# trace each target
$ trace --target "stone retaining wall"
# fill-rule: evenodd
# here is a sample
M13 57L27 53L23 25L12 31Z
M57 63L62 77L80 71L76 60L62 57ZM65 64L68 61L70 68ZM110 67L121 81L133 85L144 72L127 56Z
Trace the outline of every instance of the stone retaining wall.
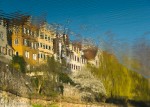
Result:
M16 96L17 95L12 94L8 92L2 91L0 91L0 107L32 107L30 103L30 99Z

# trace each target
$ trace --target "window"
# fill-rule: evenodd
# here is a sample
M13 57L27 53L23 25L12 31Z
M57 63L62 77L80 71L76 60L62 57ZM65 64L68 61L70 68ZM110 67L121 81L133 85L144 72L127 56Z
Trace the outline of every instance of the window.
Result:
M24 39L24 45L27 46L27 39Z
M3 20L0 20L0 25L4 25L4 24Z
M6 48L5 47L1 47L1 52L2 54L6 54Z
M27 59L28 55L28 52L26 50L25 52L25 56Z
M34 36L34 32L32 32L32 36Z
M45 39L47 42L47 35L45 35Z
M31 48L34 48L34 43L32 41L31 46Z
M33 60L37 60L37 55L35 54L33 54Z
M3 32L0 32L0 39L3 40L4 40L4 37Z
M13 54L12 50L10 48L8 52L11 57Z
M43 56L41 52L41 54L41 59Z
M50 42L50 37L48 37L48 41Z
M49 45L49 50L51 50L51 47Z
M15 33L18 33L19 32L19 28L20 27L16 26L15 31Z
M41 34L40 37L40 39L44 39L44 35Z
M85 63L87 63L86 60L85 58Z
M38 44L38 48L40 48L41 47L39 42Z
M51 37L51 42L53 42L53 39Z
M30 31L29 32L29 28L27 31L28 35Z
M31 37L33 34L32 30L30 33Z
M45 54L43 56L44 59L46 59Z
M39 47L39 43L36 43L37 47L38 49Z
M38 44L34 43L34 49L37 49L37 45Z
M28 56L27 51L25 51L25 56L27 59Z
M98 61L96 59L96 65L98 65Z
M45 45L43 43L43 49L45 49Z
M49 46L45 45L45 48L48 49L48 47Z
M40 44L42 43L38 43L38 48L42 47L41 46Z
M77 52L79 53L79 48L77 48Z
M34 37L36 37L37 33L36 35L36 31L34 31Z
M43 46L43 44L41 42L40 45L41 49Z
M15 45L19 44L19 40L17 39L15 39L14 44L17 44Z
M40 58L40 52L38 55L38 58Z
M29 52L27 51L25 51L25 57L28 58L29 58Z
M76 61L76 55L74 60Z
M23 33L26 34L26 28L23 28Z
M28 59L29 57L29 51L27 55L28 55Z
M18 54L20 53L16 52L16 56L20 55Z
M80 70L80 66L78 66L79 71Z

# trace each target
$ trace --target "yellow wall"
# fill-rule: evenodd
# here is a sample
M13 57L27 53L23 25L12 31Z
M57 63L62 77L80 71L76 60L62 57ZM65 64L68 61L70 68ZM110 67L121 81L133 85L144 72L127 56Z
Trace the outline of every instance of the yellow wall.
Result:
M26 46L24 44L24 39L26 39L30 42L38 43L37 42L37 33L35 38L34 36L33 38L33 34L32 36L29 32L29 35L26 31L26 35L24 32L24 28L28 29L33 32L36 32L34 31L38 32L38 30L35 26L29 25L22 25L24 26L19 26L18 30L17 30L13 28L12 41L12 46L14 49L16 53L17 51L19 56L23 56L25 60L27 63L27 64L32 65L37 65L38 63L38 48L36 49L30 48L32 47ZM26 57L25 54L26 51L29 52L29 58ZM33 58L33 54L36 54L36 58L37 57L35 61ZM18 44L15 44L15 39L17 39L18 37ZM19 31L17 32L15 31Z
M23 56L26 62L31 65L38 65L38 50L36 49L34 50L28 47L23 46L23 54L24 52ZM25 53L25 51L27 51L31 54L29 54L29 58L26 58ZM34 60L33 58L33 54L37 54L37 60Z
M42 55L40 54L47 56L45 57L49 56L51 57L53 54L53 39L55 36L52 31L46 28L46 26L44 26L40 28L40 33L38 38L39 48L38 47L39 51L39 55ZM39 63L43 63L47 61L45 60L48 58L45 58L45 59L40 57L39 59ZM43 45L47 46L45 45L50 46L50 50L49 47L47 50L45 47L45 49L39 45L41 45L42 42L42 46ZM43 39L40 37L41 33L44 37ZM47 39L45 39L45 35L47 35ZM48 36L50 39L51 40L48 40Z
M16 32L15 28L11 28L13 29L12 38L12 46L14 49L16 54L17 51L21 57L23 54L23 50L22 43L23 45L22 41L23 43L22 32L21 34L22 30L20 26L19 29L21 31L17 32ZM15 44L15 39L18 39L18 44Z

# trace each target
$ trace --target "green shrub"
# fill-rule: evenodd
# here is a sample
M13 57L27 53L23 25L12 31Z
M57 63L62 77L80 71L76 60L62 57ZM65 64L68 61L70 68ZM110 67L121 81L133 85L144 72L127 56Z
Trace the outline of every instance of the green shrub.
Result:
M33 104L32 107L44 107L42 105L38 104Z
M13 56L12 63L13 67L22 72L23 73L27 72L26 71L26 63L23 57L19 56Z
M72 80L68 75L68 74L61 72L59 74L59 81L63 82L64 83L70 83L71 85L75 85L75 84Z

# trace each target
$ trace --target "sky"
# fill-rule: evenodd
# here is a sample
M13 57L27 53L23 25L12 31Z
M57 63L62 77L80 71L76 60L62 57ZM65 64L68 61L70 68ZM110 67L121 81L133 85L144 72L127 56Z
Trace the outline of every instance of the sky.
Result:
M107 33L105 32L110 32L114 35L121 40L125 40L129 41L137 38L142 35L146 34L148 35L150 31L150 0L0 0L0 11L1 11L8 14L15 12L21 12L24 14L29 14L34 16L45 17L49 23L58 23L62 25L65 25L75 33L74 35L80 34L82 37L87 38L93 38L97 39L98 38L106 35Z

